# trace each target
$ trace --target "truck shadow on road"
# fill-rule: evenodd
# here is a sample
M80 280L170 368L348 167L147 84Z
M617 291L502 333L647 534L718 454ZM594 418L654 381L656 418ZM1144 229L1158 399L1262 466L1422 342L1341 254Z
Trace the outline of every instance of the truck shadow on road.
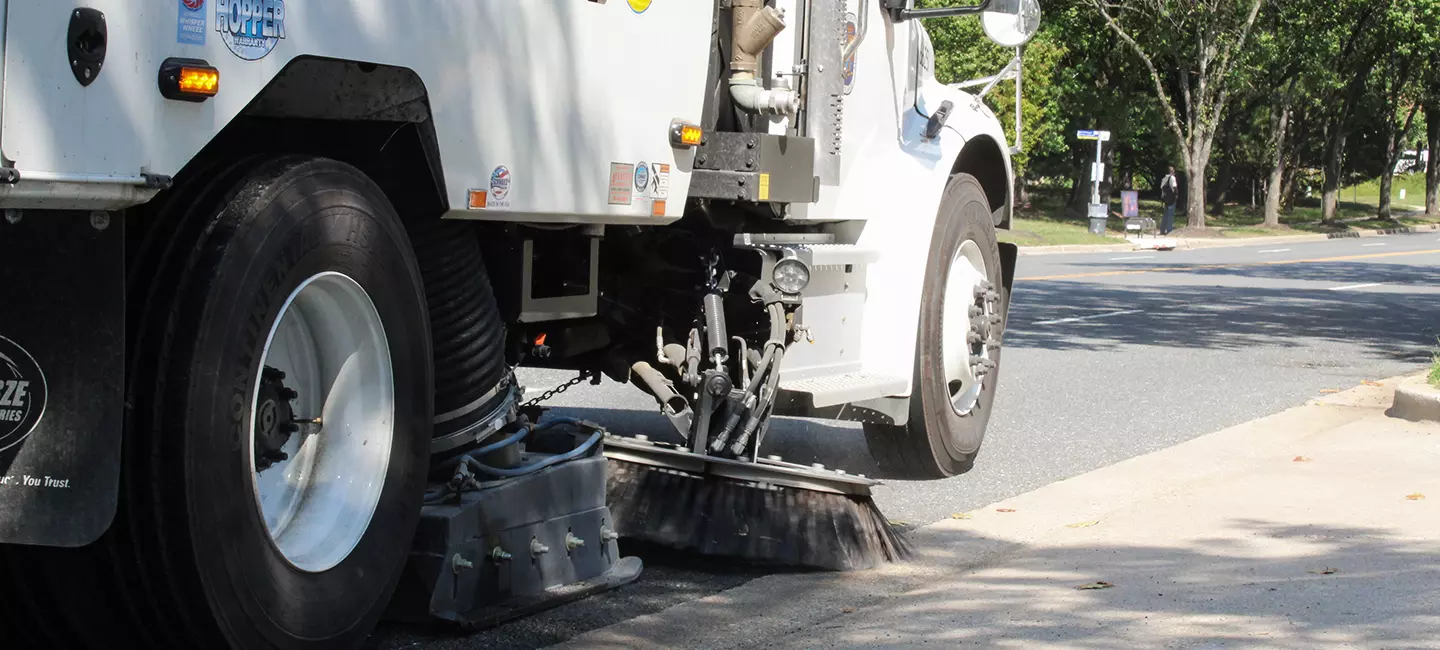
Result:
M1427 540L1398 537L1395 531L1377 528L1297 525L1241 518L1224 522L1222 537L1142 544L1106 541L1037 547L955 528L922 532L926 543L912 573L905 570L763 578L703 607L693 604L652 618L634 621L585 639L587 647L797 647L831 648L1000 646L1091 647L1219 647L1254 644L1301 648L1337 644L1353 647L1418 647L1431 642L1436 608L1435 585L1440 582L1440 557ZM1111 588L1076 589L1104 581Z
M1112 542L1018 551L999 565L964 574L885 600L884 614L843 625L824 646L835 648L872 647L875 642L976 644L982 647L1029 642L1084 647L1205 647L1257 643L1309 648L1336 643L1357 647L1416 647L1432 642L1440 559L1429 540L1401 538L1387 529L1317 525L1286 525L1257 520L1235 520L1226 523L1226 536L1150 546ZM1107 581L1113 588L1077 591L1076 586ZM959 544L992 543L976 537ZM937 533L971 538L969 533Z

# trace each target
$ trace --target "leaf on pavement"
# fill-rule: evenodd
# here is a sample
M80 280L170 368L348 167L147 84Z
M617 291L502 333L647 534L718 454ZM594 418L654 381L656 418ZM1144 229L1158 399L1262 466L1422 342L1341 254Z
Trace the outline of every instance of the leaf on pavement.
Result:
M1308 571L1309 573L1321 575L1329 575L1334 574L1340 571L1336 568L1326 567L1321 569L1313 569Z
M1095 590L1112 588L1114 584L1104 581L1096 581L1098 582L1088 583L1083 585L1079 585L1073 588L1079 590Z
M1293 462L1310 462L1312 459L1308 457L1298 455L1294 457Z
M1341 392L1340 390L1336 389L1321 389L1319 392L1322 394L1335 394Z
M857 610L853 607L843 607L840 611L844 614L854 613Z
M973 519L973 514L969 513L952 513L951 518L958 520L964 520Z
M1416 492L1418 493L1413 493L1406 496L1406 499L1414 501L1422 500L1426 498L1424 494Z
M1097 520L1091 521L1079 522L1066 525L1066 528L1085 528L1097 525L1101 521Z
M1012 513L1017 511L1011 508L997 508L995 512L1006 513Z
M1362 382L1365 386L1383 387L1383 384L1379 382L1367 379Z

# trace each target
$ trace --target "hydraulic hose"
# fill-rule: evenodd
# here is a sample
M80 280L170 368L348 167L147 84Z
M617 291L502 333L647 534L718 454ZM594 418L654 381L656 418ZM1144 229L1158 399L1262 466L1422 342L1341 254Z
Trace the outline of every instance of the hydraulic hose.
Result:
M561 454L547 457L532 464L515 468L497 468L486 465L467 455L465 459L468 466L475 471L492 476L510 478L524 476L559 463L575 459L588 453L602 439L603 434L597 430L591 437L571 451Z

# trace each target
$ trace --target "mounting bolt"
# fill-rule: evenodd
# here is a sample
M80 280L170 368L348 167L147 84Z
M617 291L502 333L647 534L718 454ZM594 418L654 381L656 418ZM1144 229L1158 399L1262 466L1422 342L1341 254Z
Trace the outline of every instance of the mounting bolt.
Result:
M772 455L774 454L766 456L768 460L776 462L782 462L783 458L779 455Z
M90 223L92 227L99 231L103 231L107 229L111 222L110 216L107 212L101 211L92 211L90 214Z
M538 538L533 538L530 547L531 555L535 557L548 553L551 549L549 547L539 542Z
M452 571L457 574L461 573L464 570L474 568L474 564L457 553L452 558Z
M585 540L574 536L572 532L567 532L565 540L566 549L572 551L576 548L585 546Z
M602 526L600 535L603 542L607 542L616 540L621 536L615 531L607 526Z
M757 145L757 140L753 138L747 139L747 148L754 149Z
M490 553L490 557L494 562L499 563L508 561L512 559L513 555L503 550L500 546L496 546Z
M697 157L697 163L703 164L707 162L708 158L707 154L699 154Z
M16 224L20 222L22 218L22 212L17 209L6 209L4 212L5 221L11 224Z
M811 466L813 469L820 470L825 470L826 468L824 464L820 463L812 463Z

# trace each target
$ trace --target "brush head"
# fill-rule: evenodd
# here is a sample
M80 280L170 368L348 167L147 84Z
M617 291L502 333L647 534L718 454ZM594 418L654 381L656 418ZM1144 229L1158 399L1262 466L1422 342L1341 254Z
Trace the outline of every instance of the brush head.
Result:
M870 497L759 484L714 476L700 476L663 468L611 459L607 494L616 531L623 537L706 555L737 558L751 562L844 571L864 569L909 557L909 546L895 531Z

